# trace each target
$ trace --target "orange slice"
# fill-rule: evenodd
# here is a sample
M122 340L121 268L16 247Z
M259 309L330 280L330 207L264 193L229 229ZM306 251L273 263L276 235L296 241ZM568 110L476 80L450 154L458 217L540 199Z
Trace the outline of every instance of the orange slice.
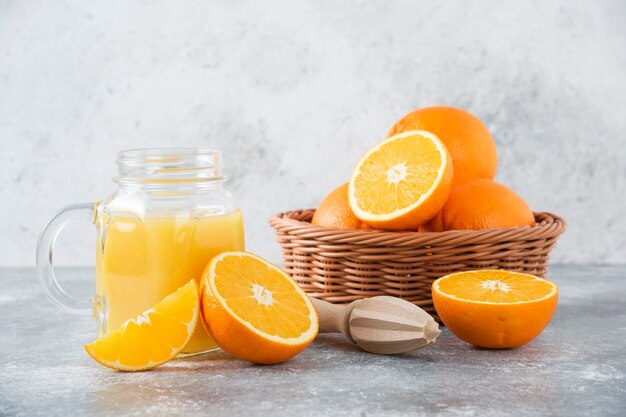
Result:
M482 270L456 273L437 279L432 286L433 303L439 316L448 329L461 339L476 346L488 348L512 348L521 346L530 342L542 332L551 320L556 308L558 299L558 287L550 281L531 275L501 270Z
M155 306L136 318L127 321L117 329L108 333L90 344L84 346L85 350L94 360L107 367L122 371L139 371L151 369L170 360L183 350L191 338L199 316L199 293L196 281L192 280L185 285L166 297Z
M450 193L453 171L450 154L443 143L432 133L421 130L402 132L382 142L367 152L356 165L349 183L349 200L351 208L357 218L376 228L394 230L415 229L432 218L444 205Z
M318 327L318 318L312 303L302 289L283 271L262 258L247 252L224 252L212 259L203 274L202 301L202 312L207 329L220 347L235 357L261 364L273 364L285 361L296 355L308 346L317 335Z

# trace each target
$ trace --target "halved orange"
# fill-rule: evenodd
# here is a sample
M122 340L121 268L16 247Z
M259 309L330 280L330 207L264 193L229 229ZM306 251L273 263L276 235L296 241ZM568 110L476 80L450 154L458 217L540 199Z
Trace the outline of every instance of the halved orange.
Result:
M159 303L136 318L127 321L117 329L110 332L90 344L84 346L85 350L94 360L107 367L122 371L139 371L151 369L168 361L173 358L184 349L193 334L199 315L199 294L198 287L195 281L191 281L166 297Z
M204 271L201 292L202 312L207 329L219 346L234 357L261 364L273 364L285 361L296 355L308 346L318 334L318 317L313 305L302 289L283 271L269 262L253 254L246 252L225 252L213 258Z
M435 308L440 318L449 330L462 340L477 346L487 348L515 348L528 343L537 337L545 328L551 320L558 302L558 287L550 281L532 275L501 270L482 270L450 274L435 281L432 286L432 297Z
M351 209L360 220L374 227L381 229L398 230L415 229L432 218L444 205L450 193L453 175L453 169L450 155L444 144L432 133L421 130L402 132L382 142L367 152L357 164L350 179L348 192Z

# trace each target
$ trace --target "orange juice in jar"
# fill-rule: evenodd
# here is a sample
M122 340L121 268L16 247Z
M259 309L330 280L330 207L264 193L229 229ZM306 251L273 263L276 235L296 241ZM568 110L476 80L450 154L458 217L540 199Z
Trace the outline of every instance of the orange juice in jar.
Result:
M224 251L244 250L243 218L233 196L223 186L225 179L221 173L221 156L219 152L205 149L146 149L120 152L118 160L119 176L115 179L119 186L119 190L106 200L95 204L70 206L51 221L43 233L39 243L41 252L45 252L47 236L55 236L69 219L91 217L97 228L96 255L96 294L93 299L93 311L98 323L98 337L117 328L130 318L138 316L191 279L199 280L203 270L212 257ZM59 296L60 287L56 281L50 262L42 258L40 267L38 254L38 266L44 287L53 300L69 311L84 311L86 305L75 300ZM216 345L199 321L192 337L183 354L194 354L217 349ZM59 225L55 226L58 217L65 218Z

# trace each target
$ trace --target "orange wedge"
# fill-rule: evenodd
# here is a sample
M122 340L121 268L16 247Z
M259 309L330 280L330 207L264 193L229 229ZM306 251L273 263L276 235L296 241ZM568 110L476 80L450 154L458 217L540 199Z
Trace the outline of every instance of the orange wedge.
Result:
M259 364L273 364L285 361L299 353L311 343L317 334L318 328L318 318L312 303L300 287L283 271L262 258L247 252L225 252L213 258L204 271L201 303L204 320L207 329L220 347L235 357Z
M449 330L462 340L477 346L487 348L512 348L521 346L530 342L542 332L551 320L556 308L558 299L558 288L553 282L531 275L501 270L482 270L456 273L437 279L432 286L433 303L440 318Z
M185 348L192 335L198 319L200 307L198 285L192 280L165 298L155 306L136 318L127 321L117 329L108 333L94 342L84 346L85 350L94 360L107 367L122 371L139 371L151 369L168 361L173 358Z
M444 144L432 133L421 130L400 133L382 142L367 152L357 164L350 179L348 195L350 206L357 218L375 228L393 230L415 229L432 218L444 205L450 193L453 175L453 169L450 155Z

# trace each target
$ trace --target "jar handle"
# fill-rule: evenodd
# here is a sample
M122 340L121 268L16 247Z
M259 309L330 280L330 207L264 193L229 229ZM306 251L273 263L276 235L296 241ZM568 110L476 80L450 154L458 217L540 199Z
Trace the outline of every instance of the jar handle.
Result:
M39 279L47 296L56 304L69 313L80 314L91 313L93 310L92 300L88 300L80 301L69 295L62 289L57 280L54 272L53 261L53 251L55 242L62 229L70 222L76 220L85 220L94 223L94 203L83 203L79 204L70 205L62 209L49 221L40 234L37 245L36 262Z

